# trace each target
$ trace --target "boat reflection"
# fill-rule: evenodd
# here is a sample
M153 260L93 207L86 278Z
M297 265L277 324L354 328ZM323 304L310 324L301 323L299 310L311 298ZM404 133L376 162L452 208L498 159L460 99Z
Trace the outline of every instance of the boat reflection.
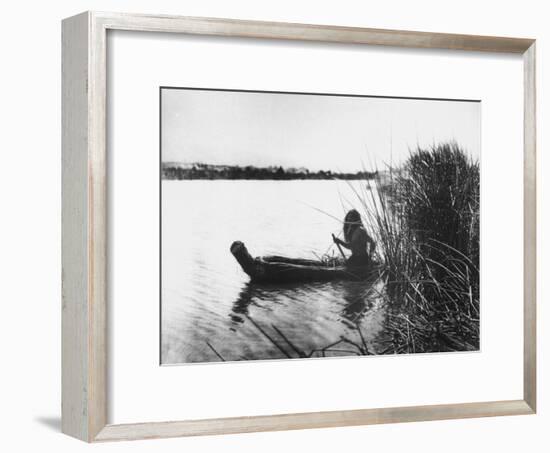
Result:
M235 323L244 323L243 317L249 316L249 308L252 304L262 307L263 303L278 304L292 300L302 300L312 296L320 290L319 286L326 286L326 283L320 284L316 289L314 284L293 283L285 284L263 284L247 282L243 287L237 298L233 303L230 315L231 320Z
M372 281L354 282L347 281L345 282L295 283L270 285L247 282L241 290L237 298L233 303L229 316L234 327L244 323L244 319L248 316L252 305L271 311L276 309L274 305L285 304L296 302L303 303L309 301L315 301L328 296L332 301L333 313L349 326L356 326L372 306Z

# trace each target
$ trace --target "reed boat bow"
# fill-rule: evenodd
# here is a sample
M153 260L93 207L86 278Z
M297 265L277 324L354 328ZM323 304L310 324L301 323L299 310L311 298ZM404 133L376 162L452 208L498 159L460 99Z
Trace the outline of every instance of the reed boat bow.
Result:
M245 273L250 276L252 282L269 283L288 283L322 281L349 280L360 280L367 279L376 271L378 266L374 263L364 266L351 267L343 265L330 265L321 261L291 258L280 256L252 257L243 242L235 240L229 249Z

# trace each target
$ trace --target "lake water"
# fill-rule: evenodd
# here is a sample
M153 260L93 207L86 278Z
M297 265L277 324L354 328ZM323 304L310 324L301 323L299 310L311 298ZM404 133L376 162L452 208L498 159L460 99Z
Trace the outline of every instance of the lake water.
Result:
M214 180L170 181L162 181L162 293L161 316L161 360L163 364L220 361L208 343L227 361L288 358L256 327L261 328L291 353L290 349L276 332L276 327L296 346L307 353L324 348L344 336L357 343L361 342L356 326L360 326L370 351L376 351L381 347L378 341L383 328L384 312L370 285L360 282L340 282L277 286L252 285L228 249L234 240L243 240L253 257L273 254L315 259L317 254L340 254L332 244L331 234L341 232L341 220L350 207L360 208L359 203L348 183L333 181L233 181ZM342 345L326 352L326 356L351 355L349 346ZM354 187L364 190L356 181Z

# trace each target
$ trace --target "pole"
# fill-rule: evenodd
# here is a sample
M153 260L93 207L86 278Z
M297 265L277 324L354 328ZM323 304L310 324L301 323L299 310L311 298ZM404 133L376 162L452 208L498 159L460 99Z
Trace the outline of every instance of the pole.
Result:
M332 234L332 237L334 242L337 246L344 260L345 263L346 261L346 257L339 243L336 242L336 238L334 234Z

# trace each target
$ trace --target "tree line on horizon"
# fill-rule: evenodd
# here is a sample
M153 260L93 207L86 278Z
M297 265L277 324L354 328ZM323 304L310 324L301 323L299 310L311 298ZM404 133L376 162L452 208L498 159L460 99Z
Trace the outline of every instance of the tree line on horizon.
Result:
M236 166L222 165L194 164L183 166L175 164L162 164L162 178L168 180L215 180L219 179L230 180L237 180L242 179L247 180L324 180L335 179L352 180L373 179L378 175L378 171L370 172L366 171L352 172L334 172L330 170L309 171L308 169L302 168L297 169L291 168L286 169L281 166L260 167L252 166Z

